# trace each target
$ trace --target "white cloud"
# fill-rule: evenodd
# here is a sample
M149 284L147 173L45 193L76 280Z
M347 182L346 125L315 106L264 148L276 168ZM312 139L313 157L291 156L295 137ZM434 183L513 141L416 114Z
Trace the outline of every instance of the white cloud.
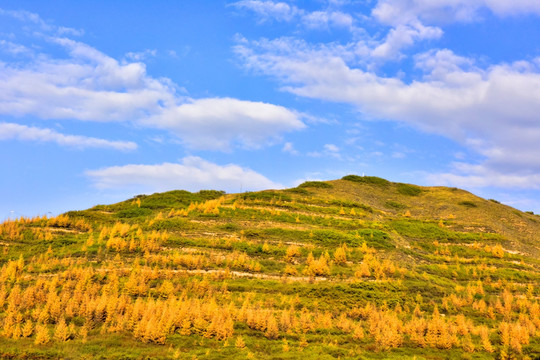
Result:
M8 53L15 55L29 53L32 51L25 46L1 39L0 40L0 49Z
M301 20L307 28L316 29L325 29L331 27L353 28L354 18L349 14L344 13L340 11L313 11L315 12L308 13L303 16Z
M122 64L89 46L66 38L52 38L51 41L60 45L69 52L70 57L66 59L49 58L44 53L25 66L0 63L0 114L15 116L32 115L45 119L68 119L98 121L123 121L144 117L150 112L156 113L163 105L172 106L176 100L171 85L164 80L157 80L147 76L144 63L132 63Z
M24 12L11 15L31 23L41 24L36 41L46 41L45 45L34 49L43 49L55 45L66 53L63 57L40 52L15 63L0 63L0 114L13 117L34 116L43 119L95 121L100 122L123 122L166 130L178 136L187 147L200 149L227 150L236 145L248 148L257 148L274 142L284 132L302 129L306 125L301 121L302 115L279 105L228 98L191 99L179 95L177 85L165 78L155 78L147 74L145 65L140 62L119 61L84 43L67 38L48 35L46 25L37 15ZM139 61L147 56L155 56L156 50L148 50L141 53L127 53L126 58ZM19 53L24 49L16 44L4 41L0 46L15 54Z
M407 83L397 78L379 76L374 73L348 65L341 51L337 51L333 54L330 47L322 51L320 46L312 47L297 40L278 39L274 41L253 42L241 45L238 54L245 60L246 66L281 79L284 85L283 89L299 96L352 104L366 117L374 119L400 121L430 132L447 136L475 150L487 158L485 165L491 168L510 170L520 174L533 171L540 175L540 125L537 118L540 111L540 59L512 64L497 64L484 69L476 67L473 60L457 56L449 50L431 51L416 57L417 66L426 72L424 78Z
M487 7L496 14L502 16L516 15L523 14L533 14L540 15L540 2L533 0L484 0L485 6Z
M333 144L325 144L322 151L317 151L309 152L305 155L312 157L319 158L324 156L325 157L330 157L342 160L342 156L340 152L340 148L337 146Z
M405 24L420 20L425 23L446 23L459 21L464 22L474 21L481 17L481 11L486 9L498 16L509 16L525 14L533 14L540 15L540 3L536 0L424 0L379 0L372 12L373 17L382 23L394 26Z
M296 7L288 4L284 2L264 1L252 0L241 0L230 5L236 7L250 10L256 13L261 19L266 20L290 21L297 15L302 12Z
M325 150L332 153L338 153L340 150L336 145L332 144L325 144L324 147Z
M282 2L251 0L243 0L231 4L231 6L252 11L258 16L261 21L265 21L272 20L288 22L295 22L304 26L305 28L313 30L327 30L331 28L343 28L351 30L357 30L354 26L354 17L351 15L338 10L327 9L314 11L310 12L292 5ZM338 7L342 4L333 4Z
M157 50L153 49L146 49L146 50L139 52L130 52L126 53L126 58L132 61L140 62L148 58L155 57L157 54Z
M540 15L540 2L536 0L438 0L379 0L372 10L371 17L380 23L391 27L384 41L374 49L371 55L382 59L391 59L402 56L400 50L421 40L441 38L443 32L440 27L426 25L441 25L456 22L468 22L477 21L482 18L482 12L487 10L500 17L529 14Z
M293 144L290 142L286 142L283 147L282 150L284 152L288 153L292 155L299 155L299 152L295 149Z
M80 29L76 29L67 27L60 26L62 27L58 27L57 30L58 34L62 36L69 36L67 35L76 36L83 36L84 34L84 30Z
M410 25L399 25L390 30L385 40L371 51L371 56L378 58L382 58L386 59L398 57L400 55L400 51L404 48L413 45L417 40L435 39L440 38L443 33L441 29L436 27L425 26L418 22L416 22Z
M137 144L133 142L123 141L112 141L90 137L74 135L67 135L59 133L54 130L27 126L13 123L5 123L0 123L0 140L6 140L15 139L23 141L30 141L53 142L59 145L80 148L108 148L125 151L134 150L137 148Z
M101 189L114 188L134 187L144 192L150 192L183 189L191 191L197 191L203 189L209 189L224 190L229 192L250 191L284 187L272 181L260 174L250 169L241 167L235 164L219 165L207 161L198 157L184 157L180 163L166 163L155 165L130 165L109 167L97 170L90 170L85 173L93 182L95 186Z
M267 103L246 101L230 98L209 98L195 100L178 106L165 109L159 114L142 121L147 125L167 129L180 137L185 145L192 148L216 150L228 150L232 142L248 148L258 148L270 142L284 132L301 129L305 127L298 114L283 107Z
M451 172L429 174L426 178L429 183L439 185L455 186L465 188L482 188L486 187L507 188L540 189L540 173L523 174L508 172L503 172L499 170L490 168L484 164L477 165L465 163L455 163Z

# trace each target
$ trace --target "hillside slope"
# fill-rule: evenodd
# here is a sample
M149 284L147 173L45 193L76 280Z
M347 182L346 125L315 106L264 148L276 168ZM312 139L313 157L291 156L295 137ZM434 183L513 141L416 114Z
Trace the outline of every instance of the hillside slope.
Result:
M351 176L335 181L307 182L293 189L234 194L211 191L192 193L180 190L136 197L117 204L96 206L87 210L69 212L55 218L21 219L0 224L0 265L0 356L15 358L157 358L202 359L249 358L384 359L389 358L446 359L537 358L540 354L540 218L458 189L393 183L380 178Z

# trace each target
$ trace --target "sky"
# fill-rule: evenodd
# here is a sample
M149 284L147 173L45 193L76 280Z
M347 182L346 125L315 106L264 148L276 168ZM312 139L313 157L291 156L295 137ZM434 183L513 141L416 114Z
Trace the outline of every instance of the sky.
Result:
M306 180L333 180L348 174L379 176L397 182L458 187L526 211L540 212L540 4L538 0L348 0L274 1L242 0L124 1L84 0L74 1L0 1L0 219L23 216L50 215L120 201L138 195L177 189L218 189L229 193L293 187Z

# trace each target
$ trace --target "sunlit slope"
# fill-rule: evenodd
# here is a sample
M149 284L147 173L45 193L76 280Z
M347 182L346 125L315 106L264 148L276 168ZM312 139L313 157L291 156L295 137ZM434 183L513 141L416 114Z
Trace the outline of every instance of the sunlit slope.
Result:
M539 217L457 189L400 184L374 177L352 176L333 181L308 182L291 189L232 194L211 190L195 193L179 190L135 197L119 203L70 212L55 218L18 219L0 224L0 356L13 358L69 358L294 359L298 358L329 359L387 358L448 359L536 358L540 352L540 297Z
M523 212L502 204L493 199L487 200L461 189L445 187L422 187L409 184L393 183L374 177L358 177L354 176L346 177L352 180L339 180L326 182L333 188L319 189L309 188L310 192L327 199L339 199L358 202L368 205L381 212L381 217L385 219L405 217L426 222L441 221L446 225L446 229L461 232L470 232L501 235L501 239L509 250L526 252L530 255L540 257L540 216Z

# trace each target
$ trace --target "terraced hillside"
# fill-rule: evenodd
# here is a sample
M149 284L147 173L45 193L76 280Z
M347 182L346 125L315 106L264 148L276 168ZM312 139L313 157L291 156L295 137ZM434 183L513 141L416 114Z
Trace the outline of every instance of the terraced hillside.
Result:
M146 196L142 195L120 203L71 212L52 218L9 220L0 225L0 358L216 359L360 359L483 359L536 358L540 357L540 217L456 189L392 183L380 178L349 176L337 181L307 182L293 189L227 195L218 191L174 191Z

